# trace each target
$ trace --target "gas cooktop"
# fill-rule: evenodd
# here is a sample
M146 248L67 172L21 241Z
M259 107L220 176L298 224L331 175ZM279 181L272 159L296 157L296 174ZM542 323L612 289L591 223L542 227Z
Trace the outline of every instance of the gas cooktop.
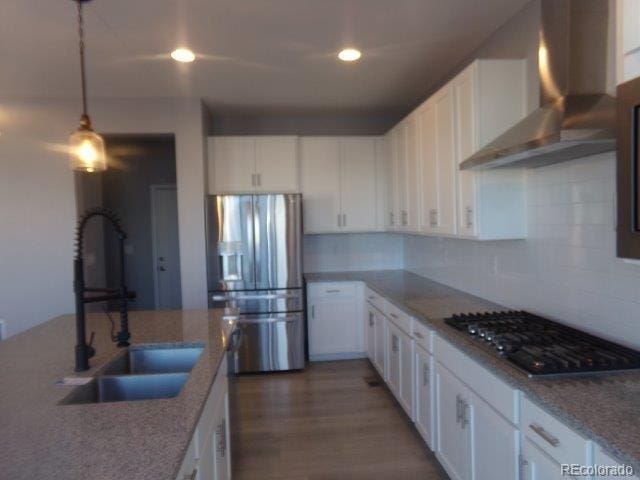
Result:
M446 319L445 323L458 330L466 332L486 348L492 350L524 372L530 377L546 377L601 373L622 370L640 369L640 353L633 350L538 316L522 311L506 311L500 312L455 315Z

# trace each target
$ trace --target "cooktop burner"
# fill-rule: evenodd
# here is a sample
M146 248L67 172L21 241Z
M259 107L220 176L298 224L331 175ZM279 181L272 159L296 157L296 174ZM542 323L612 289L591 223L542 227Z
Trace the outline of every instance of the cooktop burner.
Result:
M630 349L552 321L523 311L505 311L499 312L455 315L445 320L445 323L459 330L464 331L481 343L526 372L530 377L597 373L640 368L640 353Z

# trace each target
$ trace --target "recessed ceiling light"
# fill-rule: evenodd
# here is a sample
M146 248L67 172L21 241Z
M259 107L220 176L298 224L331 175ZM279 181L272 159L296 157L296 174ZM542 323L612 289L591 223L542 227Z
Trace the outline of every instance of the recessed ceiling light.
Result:
M185 63L189 63L195 61L195 56L194 52L189 49L185 48L178 48L171 52L171 58L178 62Z
M339 52L338 57L341 60L347 62L352 62L357 60L361 58L361 53L359 50L352 48L346 48Z

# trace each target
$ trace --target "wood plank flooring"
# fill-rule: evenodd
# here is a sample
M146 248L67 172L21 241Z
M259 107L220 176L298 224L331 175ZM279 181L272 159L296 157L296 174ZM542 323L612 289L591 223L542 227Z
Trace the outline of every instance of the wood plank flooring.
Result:
M336 480L341 479L366 480L434 480L447 479L446 475L385 387L367 385L364 378L377 376L367 360L311 363L304 372L240 376L232 390L233 400L237 406L233 417L232 448L235 480Z

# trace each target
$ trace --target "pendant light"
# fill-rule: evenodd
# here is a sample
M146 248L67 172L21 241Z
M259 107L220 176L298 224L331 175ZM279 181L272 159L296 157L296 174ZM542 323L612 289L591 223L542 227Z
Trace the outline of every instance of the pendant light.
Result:
M104 141L102 137L93 130L90 118L87 109L86 78L85 68L84 41L83 3L90 1L88 0L72 0L77 2L77 13L79 44L79 52L82 95L82 114L80 118L80 124L78 129L72 133L69 139L70 167L75 170L91 173L96 172L101 172L107 170L107 164Z

